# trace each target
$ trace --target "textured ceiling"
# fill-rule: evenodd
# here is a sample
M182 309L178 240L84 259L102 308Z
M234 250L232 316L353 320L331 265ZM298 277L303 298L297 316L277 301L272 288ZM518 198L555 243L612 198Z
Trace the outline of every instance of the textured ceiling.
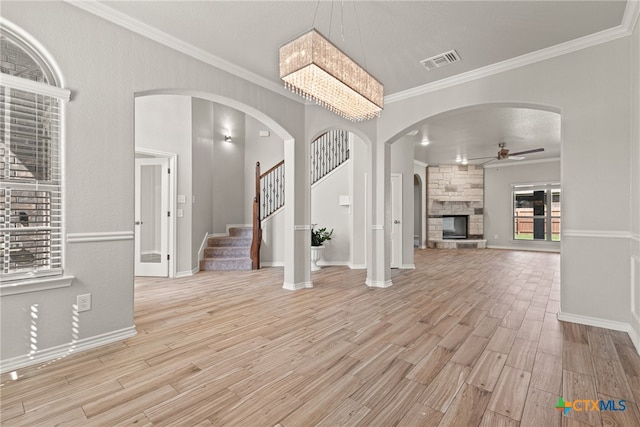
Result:
M566 43L620 26L625 13L626 1L386 1L106 1L102 4L279 86L278 51L279 47L312 27L316 28L384 84L386 95L397 94L434 82ZM557 113L504 106L492 106L453 112L430 118L416 125L416 158L432 164L452 163L458 154L469 158L496 155L499 142L505 142L512 152L544 147L544 152L527 156L527 161L560 156L560 117ZM418 61L455 49L462 60L428 72ZM427 148L418 144L425 135L432 141Z

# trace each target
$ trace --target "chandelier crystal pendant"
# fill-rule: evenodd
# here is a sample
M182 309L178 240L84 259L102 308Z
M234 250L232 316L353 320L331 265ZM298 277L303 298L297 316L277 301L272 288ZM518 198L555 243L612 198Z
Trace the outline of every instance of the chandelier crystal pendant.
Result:
M378 117L383 107L383 85L323 36L315 28L311 30L281 47L279 52L280 66L280 77L284 82L285 87L302 96L313 101L343 118L356 122L372 119Z

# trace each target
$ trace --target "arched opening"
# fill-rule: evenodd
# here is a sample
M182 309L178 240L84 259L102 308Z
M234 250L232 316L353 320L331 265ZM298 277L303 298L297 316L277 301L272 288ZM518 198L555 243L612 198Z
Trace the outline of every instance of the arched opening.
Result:
M250 240L251 233L245 230L252 225L252 203L255 192L255 162L260 161L263 171L284 158L285 147L294 148L293 137L273 120L254 108L214 94L179 90L155 90L136 94L136 154L176 160L170 180L175 185L169 204L173 207L170 220L174 225L172 240L174 264L168 275L175 277L190 275L201 269L246 269L252 266L244 248L208 248L212 238L233 237L246 237ZM274 238L263 245L264 266L281 266L293 270L294 266L286 266L281 257L282 248L287 244L279 231L278 246L274 248ZM274 235L270 227L264 238ZM277 259L278 247L281 253Z

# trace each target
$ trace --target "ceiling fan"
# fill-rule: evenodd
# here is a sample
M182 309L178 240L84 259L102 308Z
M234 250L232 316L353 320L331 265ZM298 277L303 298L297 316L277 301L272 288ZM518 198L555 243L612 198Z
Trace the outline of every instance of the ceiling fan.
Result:
M506 143L502 142L498 144L500 149L498 152L497 157L492 156L488 157L483 157L467 159L470 161L473 160L478 160L491 159L486 162L494 160L503 160L507 159L514 160L523 160L526 158L522 155L529 154L539 152L543 152L545 148L540 148L523 151L509 154L509 150L506 146Z

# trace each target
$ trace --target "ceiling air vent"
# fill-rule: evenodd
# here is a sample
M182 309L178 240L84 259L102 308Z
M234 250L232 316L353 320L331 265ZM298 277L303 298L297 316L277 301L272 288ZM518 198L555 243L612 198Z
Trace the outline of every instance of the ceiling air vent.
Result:
M450 51L425 59L419 62L428 70L432 70L449 64L460 60L460 56L458 54L454 49Z

